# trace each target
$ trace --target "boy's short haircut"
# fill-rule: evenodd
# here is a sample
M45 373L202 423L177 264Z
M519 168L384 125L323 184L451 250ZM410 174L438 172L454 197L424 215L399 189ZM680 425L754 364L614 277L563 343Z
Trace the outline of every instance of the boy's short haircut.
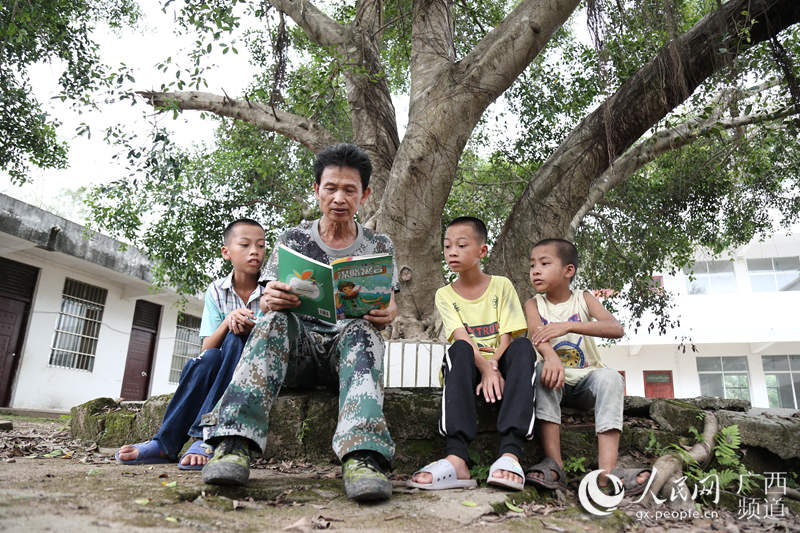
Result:
M239 225L246 225L257 226L263 230L263 227L256 221L252 219L246 218L240 218L228 224L225 228L223 232L223 243L227 243L232 232L235 227Z
M369 157L364 150L354 144L346 143L341 143L336 145L330 146L324 149L317 154L314 166L315 181L318 186L321 182L321 177L325 168L329 166L353 168L358 171L361 178L362 189L366 190L369 184L372 170L372 165Z
M570 241L559 238L549 238L538 241L532 248L533 250L537 247L551 244L555 246L557 255L564 266L571 264L574 266L577 272L578 266L578 252L576 246Z
M462 224L471 225L477 236L479 241L483 244L487 243L488 233L485 223L481 220L475 217L467 216L461 216L452 220L447 224L445 229L455 225Z

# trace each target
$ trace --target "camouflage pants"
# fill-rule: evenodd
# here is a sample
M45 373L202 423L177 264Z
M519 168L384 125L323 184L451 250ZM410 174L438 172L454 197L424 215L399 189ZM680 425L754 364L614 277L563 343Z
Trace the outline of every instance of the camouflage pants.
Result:
M268 312L256 324L243 351L232 380L212 412L204 416L204 439L212 445L227 436L246 437L264 452L266 445L270 410L282 386L312 386L318 384L339 385L339 417L332 444L333 450L339 458L355 450L370 450L380 453L391 464L395 449L383 413L383 341L377 330L367 321L360 319L347 320L340 329L322 327L303 321L290 312Z

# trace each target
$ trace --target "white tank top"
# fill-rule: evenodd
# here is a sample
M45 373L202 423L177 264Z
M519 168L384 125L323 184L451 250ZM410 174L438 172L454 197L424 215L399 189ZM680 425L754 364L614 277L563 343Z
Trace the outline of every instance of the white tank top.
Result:
M574 385L590 372L595 369L605 367L600 357L593 337L583 335L575 333L569 333L549 341L560 358L565 369L565 382L570 385ZM574 289L567 301L556 304L549 302L544 294L536 294L535 299L539 313L545 324L552 322L586 322L591 321L583 290Z

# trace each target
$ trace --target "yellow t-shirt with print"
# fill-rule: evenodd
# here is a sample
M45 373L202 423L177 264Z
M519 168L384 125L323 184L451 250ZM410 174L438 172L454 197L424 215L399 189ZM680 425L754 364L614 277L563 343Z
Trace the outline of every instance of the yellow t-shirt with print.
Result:
M435 304L442 318L446 337L450 343L453 339L453 332L459 328L465 328L478 347L486 347L497 348L500 336L507 333L515 337L525 334L527 325L518 296L510 280L502 276L492 276L487 288L479 298L471 300L462 297L453 288L451 284L437 290L435 297ZM486 359L492 359L492 353L484 352Z

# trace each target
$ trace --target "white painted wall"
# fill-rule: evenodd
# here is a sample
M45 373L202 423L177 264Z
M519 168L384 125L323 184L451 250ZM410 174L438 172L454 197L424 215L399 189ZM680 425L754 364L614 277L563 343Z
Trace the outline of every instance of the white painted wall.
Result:
M175 305L176 295L163 295L131 294L129 289L118 280L103 277L93 272L82 272L75 268L52 263L26 251L7 255L10 259L40 268L39 275L15 378L10 403L10 407L67 411L73 406L98 397L116 398L120 395L136 299L142 299L162 305L162 312L150 381L150 395L174 392L176 385L168 382L170 367L174 346L178 310ZM108 293L98 340L93 372L49 365L50 352L60 308L64 283L67 277L107 289ZM188 312L200 316L201 303L192 301ZM86 268L97 269L93 264Z

